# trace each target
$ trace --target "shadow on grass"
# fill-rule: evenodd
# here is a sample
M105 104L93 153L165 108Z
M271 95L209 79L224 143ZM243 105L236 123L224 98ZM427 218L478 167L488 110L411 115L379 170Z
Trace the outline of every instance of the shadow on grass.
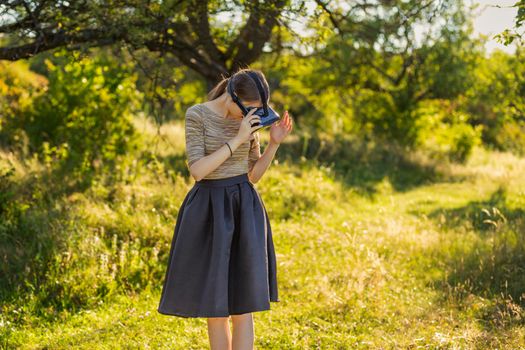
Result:
M274 157L281 163L286 162L293 165L304 163L314 166L323 166L332 168L337 176L347 188L351 188L366 196L373 196L377 191L376 186L386 178L392 185L395 191L404 192L419 186L442 181L454 182L464 180L465 176L454 176L440 169L438 163L432 163L424 164L413 157L410 151L393 143L389 144L375 143L351 136L321 137L302 134L293 139L285 141ZM184 153L179 153L166 156L157 156L158 160L166 167L185 176L190 176L186 163L186 157ZM263 152L267 145L263 141L261 151Z
M436 247L436 260L442 262L447 276L433 282L435 288L442 290L443 303L451 298L461 305L472 295L490 299L490 306L483 307L479 312L479 321L488 328L496 327L510 327L517 324L525 325L525 242L525 210L521 208L510 208L507 204L508 192L504 186L500 186L486 200L470 202L462 207L450 209L436 209L427 215L447 231L465 232L465 239L456 238L447 246ZM471 236L472 231L476 236Z
M437 163L424 164L412 157L410 151L393 143L387 144L375 143L351 136L337 136L333 138L310 137L300 134L294 141L290 141L280 148L276 156L280 162L285 161L292 163L296 163L303 159L316 165L333 168L337 176L347 188L351 188L366 196L372 196L377 192L376 185L387 178L395 191L404 192L419 186L431 183L445 181L452 182L465 180L463 176L453 176L439 169Z

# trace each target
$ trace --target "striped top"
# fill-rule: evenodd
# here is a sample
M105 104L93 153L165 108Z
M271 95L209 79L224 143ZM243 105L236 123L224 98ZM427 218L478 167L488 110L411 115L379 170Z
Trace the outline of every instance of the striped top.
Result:
M185 117L185 137L187 164L188 168L195 162L201 158L214 152L221 147L229 140L237 135L242 120L227 119L213 111L201 102L189 107L186 112ZM234 151L232 156L229 157L215 169L204 177L204 179L216 179L234 176L249 172L261 155L260 148L259 132L255 131L251 136L249 140L242 144Z

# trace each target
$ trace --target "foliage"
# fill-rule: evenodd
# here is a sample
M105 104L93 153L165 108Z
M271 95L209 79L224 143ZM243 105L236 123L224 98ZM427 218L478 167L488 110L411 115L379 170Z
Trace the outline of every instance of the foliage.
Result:
M10 128L24 130L30 142L32 151L38 153L40 158L47 164L54 167L67 167L75 177L80 177L87 172L102 167L107 169L114 168L120 156L126 153L137 140L131 119L131 115L140 100L140 96L135 89L134 76L130 74L129 66L123 65L101 58L77 57L61 66L56 66L48 60L49 74L49 86L45 92L35 97L31 109L12 120Z
M525 64L523 58L523 47L513 55L508 54L501 51L496 51L486 58L480 58L471 74L475 77L477 83L468 90L464 97L460 102L465 110L472 116L472 124L477 125L483 125L483 142L500 150L506 150L515 152L519 154L525 154L525 79Z
M519 29L521 29L525 21L525 0L518 0L510 7L514 7L518 10L515 18L515 22L513 28L507 28L500 33L494 36L497 40L507 46L514 43L522 47L525 43L525 37L523 31Z
M355 133L380 142L396 142L411 149L417 147L423 126L416 111L422 103L436 99L456 100L476 83L471 73L483 51L482 41L471 38L472 30L467 13L463 10L462 3L450 4L439 10L432 6L420 11L402 21L401 27L394 25L399 19L400 12L409 10L396 2L383 3L383 11L372 8L368 19L357 25L354 19L346 19L339 23L338 31L327 34L326 27L317 34L325 45L320 45L317 54L298 58L284 58L278 62L283 66L270 70L280 77L279 69L288 72L280 81L279 88L284 90L283 94L277 93L278 103L286 103L300 119L301 127L334 134L341 133ZM416 40L415 25L433 25L435 10L447 24L428 31L423 38ZM330 22L325 16L310 23L316 30L318 22Z
M417 112L420 115L418 119L422 129L418 135L418 146L429 151L434 158L440 158L444 157L451 161L462 162L466 162L475 147L481 144L481 134L483 129L483 125L472 126L470 122L470 116L446 100L438 100L431 102L427 102L420 107Z
M19 151L27 151L24 136L20 129L16 126L21 115L30 108L33 102L33 96L41 92L47 84L47 80L45 77L35 73L30 70L27 62L21 61L10 63L0 61L0 144L5 147L16 144L20 147Z
M13 61L28 58L40 53L60 48L78 47L85 49L110 45L127 48L133 51L144 49L165 56L172 62L178 60L212 84L223 74L252 63L259 58L272 35L272 28L277 26L279 14L286 9L298 14L304 6L304 0L297 3L280 0L269 0L262 2L240 1L229 2L219 1L190 1L170 0L147 2L136 0L86 1L59 1L33 0L30 4L14 0L5 0L0 6L0 59ZM244 21L226 22L221 16L224 12L236 11Z

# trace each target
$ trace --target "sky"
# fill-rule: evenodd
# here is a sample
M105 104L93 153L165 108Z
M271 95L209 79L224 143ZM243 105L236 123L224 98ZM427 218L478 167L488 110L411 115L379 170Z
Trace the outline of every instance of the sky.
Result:
M494 35L499 33L508 28L513 28L514 23L517 12L517 8L508 8L518 1L516 0L470 0L470 2L478 5L476 11L479 15L474 18L473 23L476 35L482 34L490 36L486 46L487 51L490 52L498 48L510 53L513 53L515 49L514 45L508 46L498 43L496 39L489 39ZM499 5L499 8L494 5Z

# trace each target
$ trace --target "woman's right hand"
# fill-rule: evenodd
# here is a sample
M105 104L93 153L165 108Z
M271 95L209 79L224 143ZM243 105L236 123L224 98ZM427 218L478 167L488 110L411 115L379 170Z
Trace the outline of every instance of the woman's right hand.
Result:
M252 133L261 128L262 128L260 116L253 114L256 110L255 108L248 112L241 122L237 136L243 143L249 140ZM253 126L250 124L257 124Z

